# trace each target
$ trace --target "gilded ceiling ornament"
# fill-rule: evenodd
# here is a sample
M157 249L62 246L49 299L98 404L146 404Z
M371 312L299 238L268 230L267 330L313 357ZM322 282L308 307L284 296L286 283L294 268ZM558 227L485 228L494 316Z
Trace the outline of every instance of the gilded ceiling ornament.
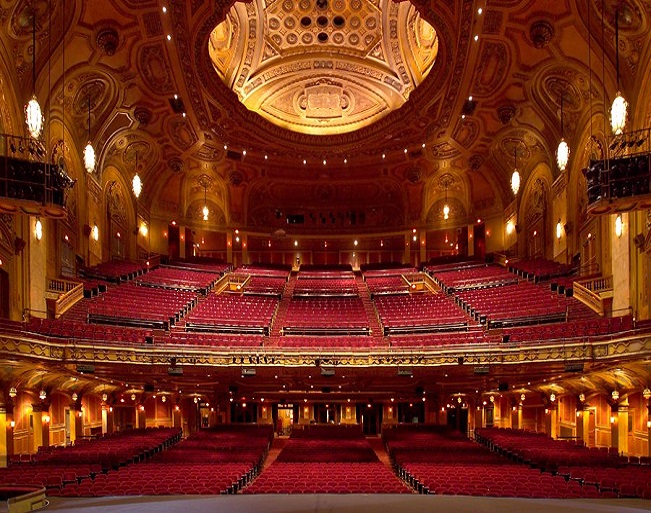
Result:
M318 135L339 134L356 130L370 124L402 106L431 70L438 54L438 34L409 2L398 3L387 0L323 0L318 2L286 0L281 2L266 2L255 0L247 4L236 3L223 23L214 28L208 42L210 57L218 76L236 93L243 104L275 124L296 132Z

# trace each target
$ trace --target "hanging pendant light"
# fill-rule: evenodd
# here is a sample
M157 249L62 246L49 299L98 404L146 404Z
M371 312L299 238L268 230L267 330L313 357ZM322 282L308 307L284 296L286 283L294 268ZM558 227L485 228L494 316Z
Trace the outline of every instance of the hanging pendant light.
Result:
M570 150L568 145L564 138L564 129L563 102L563 93L561 93L560 102L560 106L561 138L557 150L557 163L559 168L561 172L565 170L567 166L569 160Z
M447 220L449 219L450 208L449 207L447 199L447 192L448 184L446 180L445 187L445 201L443 209L444 219Z
M617 7L615 11L615 24L616 46L616 65L617 93L611 107L611 127L614 135L619 135L623 133L626 124L627 118L628 103L621 94L620 89L619 62L619 30L618 26L619 8Z
M143 184L138 174L138 155L136 151L136 159L135 174L132 180L132 190L137 200L142 192L142 188Z
M32 68L33 90L33 95L25 107L25 118L28 130L31 136L36 140L41 134L44 124L43 114L40 105L36 96L36 89L35 85L36 79L35 73L36 61L36 11L34 10L32 14L33 35L32 40Z
M203 219L204 221L208 221L209 214L209 210L207 206L206 195L207 185L208 184L204 183L204 205L202 211L203 215Z
M90 140L91 126L91 101L89 95L88 102L88 142L84 150L83 156L84 158L84 164L85 168L88 173L93 173L95 166L95 151Z
M511 177L511 187L513 194L517 196L520 187L521 181L520 173L517 168L517 144L514 147L514 170Z

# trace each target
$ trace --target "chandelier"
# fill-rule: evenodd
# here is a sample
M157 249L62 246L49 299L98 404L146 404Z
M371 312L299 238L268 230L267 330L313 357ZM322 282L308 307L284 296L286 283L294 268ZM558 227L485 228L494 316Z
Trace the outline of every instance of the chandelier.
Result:
M209 210L207 206L206 195L207 185L208 184L204 183L204 205L202 210L203 218L204 221L208 221L209 214Z
M627 120L627 115L628 103L621 94L620 89L619 60L619 29L618 25L619 11L619 7L616 7L615 14L615 36L616 62L617 94L612 104L611 111L611 127L614 135L618 135L622 134Z
M514 195L517 195L521 183L521 179L520 174L517 168L517 144L514 147L514 170L511 177L511 188Z
M560 101L560 113L561 135L561 139L558 146L557 151L557 163L560 171L565 171L569 160L570 150L568 145L564 138L564 129L563 102L563 95L561 92Z
M95 167L95 158L96 160L95 151L90 141L91 125L91 101L89 96L88 101L88 142L85 148L83 153L84 163L85 168L88 173L92 173Z
M28 130L31 136L36 139L40 136L43 128L44 122L43 114L35 92L36 88L35 84L36 80L35 72L36 62L36 11L34 10L32 14L32 23L33 27L32 42L32 67L33 95L25 107L25 118Z
M138 155L136 151L136 157L135 174L132 180L132 190L137 200L138 199L142 191L143 184L141 179L138 174Z

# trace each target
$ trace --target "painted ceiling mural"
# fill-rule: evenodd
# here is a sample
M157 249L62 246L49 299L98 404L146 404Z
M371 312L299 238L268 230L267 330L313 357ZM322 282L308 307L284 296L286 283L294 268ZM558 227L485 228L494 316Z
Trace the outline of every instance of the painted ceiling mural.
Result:
M35 90L47 118L65 124L69 147L81 151L90 137L99 156L95 179L102 183L102 170L114 165L129 184L137 166L145 187L139 203L153 216L173 218L196 214L193 206L204 192L192 187L194 177L205 174L212 184L207 198L225 227L276 229L275 211L298 210L323 231L345 231L345 221L324 223L320 218L364 212L364 229L396 229L439 222L433 208L440 200L434 185L442 169L453 169L468 191L458 198L458 216L470 219L502 210L513 198L509 185L515 148L524 187L532 187L531 171L543 163L557 176L553 153L561 135L560 102L565 104L564 136L579 156L588 108L597 116L615 94L615 7L620 3L619 30L620 86L628 98L636 98L648 72L651 47L648 36L651 5L643 0L562 0L546 3L544 10L536 0L455 1L325 0L288 0L237 2L230 0L112 0L108 2L23 0L0 3L0 66L3 88L2 113L21 111L8 103L24 105ZM31 14L36 18L36 46L32 49ZM341 197L345 199L336 212L325 206ZM592 48L592 73L588 73L588 46ZM33 84L31 66L35 58L36 80ZM271 193L262 202L260 191Z

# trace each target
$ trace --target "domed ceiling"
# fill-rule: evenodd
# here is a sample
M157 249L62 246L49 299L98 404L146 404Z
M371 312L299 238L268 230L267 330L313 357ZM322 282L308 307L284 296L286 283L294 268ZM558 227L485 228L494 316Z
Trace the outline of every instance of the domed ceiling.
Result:
M319 135L349 132L368 125L403 105L432 68L438 52L438 37L433 27L421 17L411 3L396 3L391 0L256 0L250 3L235 3L224 20L212 31L209 41L210 57L219 76L249 110L256 112L278 126L297 132Z

